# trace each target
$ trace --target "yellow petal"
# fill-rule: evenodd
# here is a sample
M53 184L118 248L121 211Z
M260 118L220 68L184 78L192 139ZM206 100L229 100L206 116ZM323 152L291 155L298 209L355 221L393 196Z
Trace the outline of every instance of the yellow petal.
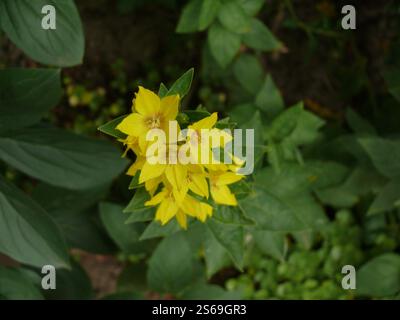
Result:
M176 213L176 218L179 224L182 228L186 230L187 228L187 217L183 211L182 210L178 210L177 215Z
M156 114L160 112L160 106L161 102L159 97L153 92L140 86L139 87L139 91L136 95L135 104L135 110L139 113L144 116L150 116Z
M175 165L170 165L166 168L165 173L166 176L168 180L174 189L181 189L185 183L187 188L187 169L185 166L178 164Z
M235 206L237 205L237 201L235 196L230 190L227 186L221 185L223 186L218 186L212 185L211 188L211 195L214 201L218 204Z
M145 202L145 206L154 206L160 204L162 201L168 194L167 190L164 190L160 192L152 198L149 201Z
M204 118L199 121L194 123L194 124L190 126L188 127L195 130L206 129L211 129L216 123L218 119L218 115L217 112L215 112L208 117Z
M151 164L147 162L146 161L144 165L143 165L139 179L139 183L142 183L147 181L151 179L157 178L163 174L166 168L166 164Z
M145 135L148 129L145 125L144 117L141 114L135 113L129 115L120 122L116 127L118 130L128 135L137 136Z
M161 112L163 115L165 120L167 121L176 119L178 112L180 98L179 95L171 95L173 96L168 96L163 98L161 101Z
M159 185L162 181L162 178L160 177L152 179L151 179L145 182L145 189L150 193L148 194L153 195L154 193L157 189Z
M220 175L215 178L215 184L218 186L220 186L232 184L241 180L245 177L244 176L231 172L227 172Z
M141 157L138 157L135 162L131 165L127 172L127 175L131 176L135 176L136 172L142 168L145 162L145 158Z
M209 192L207 180L206 181L205 175L201 174L191 174L190 177L191 182L189 184L189 189L193 192L203 197L209 198Z
M177 205L171 198L166 198L160 205L156 213L156 218L158 213L159 220L161 221L162 225L164 225L170 221L177 213L179 209Z

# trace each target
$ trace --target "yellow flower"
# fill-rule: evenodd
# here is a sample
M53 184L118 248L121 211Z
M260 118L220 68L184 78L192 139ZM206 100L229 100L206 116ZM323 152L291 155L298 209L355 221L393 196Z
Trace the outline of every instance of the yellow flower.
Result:
M204 222L206 218L212 215L212 207L208 204L202 202L195 199L189 195L186 195L182 201L176 199L172 188L166 187L144 204L147 206L154 206L159 205L157 209L155 219L163 225L167 224L175 216L181 228L187 229L187 214Z
M154 129L162 129L166 134L168 130L169 121L173 120L177 117L180 99L179 95L168 96L161 99L158 95L151 91L140 86L134 102L134 112L126 117L116 128L129 136L137 137L142 153L146 147L146 135L149 130Z
M210 179L210 192L213 199L215 203L223 205L237 206L237 201L235 196L230 190L228 186L229 185L239 181L245 177L232 172L215 171L217 172L210 171L209 175Z

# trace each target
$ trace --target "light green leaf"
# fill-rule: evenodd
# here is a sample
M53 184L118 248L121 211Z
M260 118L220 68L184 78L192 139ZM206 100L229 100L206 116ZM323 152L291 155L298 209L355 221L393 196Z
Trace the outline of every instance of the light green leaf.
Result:
M123 119L127 117L127 115L124 115L112 120L105 124L100 126L98 129L100 131L115 138L120 139L124 139L127 137L126 134L125 134L118 130L116 128L119 123L122 122Z
M284 102L282 98L281 94L279 90L276 86L271 76L267 75L261 88L258 92L256 99L256 104L267 116L267 117L271 119L278 115L284 108Z
M218 17L221 24L228 30L235 33L239 33L239 34L248 32L250 29L251 18L237 1L230 1L224 3L221 7L218 13Z
M243 227L234 225L222 223L213 218L207 221L207 225L211 231L217 241L226 249L235 265L241 271L243 267L244 245L244 236Z
M172 293L176 294L181 292L192 283L195 272L195 265L193 260L192 252L189 244L185 238L182 232L168 237L163 240L156 249L149 261L148 280L149 285L154 291L165 293Z
M257 14L261 9L266 2L265 0L238 0L239 3L248 15L253 16Z
M222 68L226 68L232 61L235 56L238 52L240 48L241 42L240 36L226 29L219 24L215 22L211 27L208 33L208 41L210 48L210 50L215 59Z
M0 297L10 300L42 300L43 297L39 289L32 283L30 279L26 276L18 269L13 269L7 268L0 266Z
M76 65L82 63L84 52L84 36L79 14L73 0L37 0L33 1L29 0L4 0L0 2L0 25L3 30L11 40L15 44L34 60L44 64L59 66L64 67ZM42 19L46 16L40 12L45 5L51 5L55 7L56 11L56 30L46 30L42 28Z
M10 184L6 182L0 176L0 252L1 252L22 263L34 266L41 267L48 264L62 268L69 267L69 259L66 246L58 228L45 211L39 205L26 195Z
M34 124L39 121L43 114L56 105L61 97L60 69L6 69L0 71L0 131L7 129L17 129Z
M122 172L126 165L126 160L121 158L118 152L112 145L107 142L76 135L60 129L43 127L35 127L10 133L6 136L0 137L0 158L14 167L33 177L53 185L73 189L84 189L109 182L115 177Z
M172 85L167 94L167 96L179 94L181 98L185 97L190 90L194 74L194 69L192 68L186 72Z
M365 150L368 154L377 170L384 175L389 178L400 178L400 140L394 140L379 138L374 138L360 138L359 141L361 145Z
M235 63L233 68L235 76L238 81L247 92L254 95L258 92L262 84L264 73L262 66L259 61L254 55L248 54L242 54Z
M250 31L242 35L242 39L244 44L251 48L258 50L265 51L273 51L281 48L283 45L279 42L271 32L260 20L253 18L251 24Z
M357 294L363 296L368 296L376 298L393 296L400 292L400 255L389 253L376 257L362 266L357 272Z
M216 17L221 4L219 0L203 0L199 18L199 30L202 31L209 27L212 24Z
M277 232L264 230L254 230L252 234L255 242L257 246L262 252L275 258L281 261L285 260L288 248L288 244L285 233L281 232Z

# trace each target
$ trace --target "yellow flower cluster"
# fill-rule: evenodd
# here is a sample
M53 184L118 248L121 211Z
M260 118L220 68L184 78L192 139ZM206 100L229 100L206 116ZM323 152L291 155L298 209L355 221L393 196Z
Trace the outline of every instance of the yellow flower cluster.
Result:
M139 183L144 185L145 189L149 192L151 199L144 204L148 206L158 206L155 217L163 226L175 217L182 228L187 229L187 215L203 222L212 215L213 208L209 203L210 194L215 204L237 206L237 199L228 186L242 179L244 176L236 173L241 166L240 161L235 161L231 164L217 163L199 164L195 163L183 164L179 162L173 163L157 163L153 164L146 160L146 151L151 145L145 138L150 129L160 129L167 133L170 121L175 121L178 114L180 99L179 94L162 98L153 92L140 86L133 103L132 113L125 118L116 128L128 136L123 142L126 146L127 151L132 150L136 155L136 161L132 164L127 173L132 176L139 175ZM202 129L208 129L212 134L221 134L222 130L215 128L218 118L215 113L187 127L195 132L179 144L168 139L167 144L175 143L177 153L182 148L197 148L199 157L204 147L208 147L201 139L200 134L196 134Z

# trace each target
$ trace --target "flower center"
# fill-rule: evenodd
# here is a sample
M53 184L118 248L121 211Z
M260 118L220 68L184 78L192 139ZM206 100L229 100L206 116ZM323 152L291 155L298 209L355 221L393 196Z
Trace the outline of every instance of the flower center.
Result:
M155 115L150 118L147 119L146 122L147 127L151 129L158 128L160 128L161 124L161 120L159 115Z

